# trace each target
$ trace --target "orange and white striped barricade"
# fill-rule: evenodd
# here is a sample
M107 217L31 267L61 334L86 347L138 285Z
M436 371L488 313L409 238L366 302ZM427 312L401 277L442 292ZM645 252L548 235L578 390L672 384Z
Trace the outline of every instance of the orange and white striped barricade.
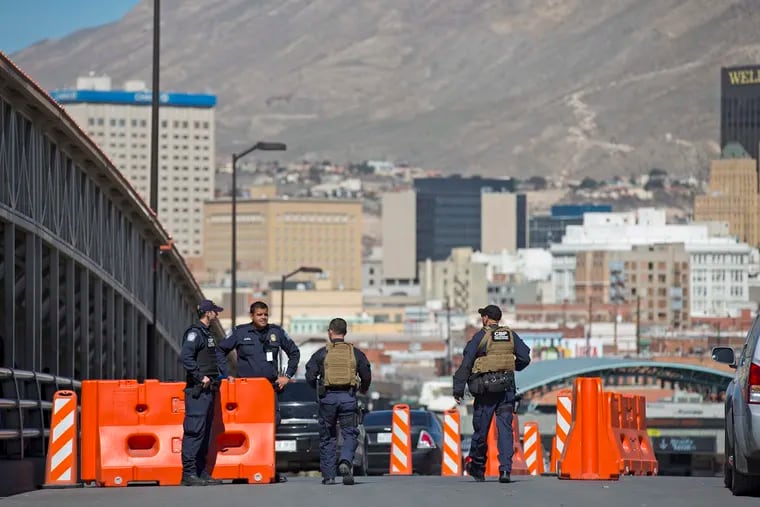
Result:
M538 423L534 422L528 422L524 424L523 442L525 461L530 475L535 475L543 474L544 470L543 461L543 454Z
M63 488L80 487L83 485L78 482L78 457L77 442L79 437L78 430L77 395L74 391L64 390L55 392L52 404L52 413L45 473L45 482L42 488Z
M441 476L462 476L462 459L461 444L460 421L460 414L458 409L455 408L444 411L444 426Z
M411 434L411 417L409 404L397 404L393 406L392 415L392 430L389 474L394 475L412 475L413 471L412 463Z
M572 390L563 390L558 393L557 402L556 425L554 444L551 452L550 473L557 474L557 463L560 459L572 424Z

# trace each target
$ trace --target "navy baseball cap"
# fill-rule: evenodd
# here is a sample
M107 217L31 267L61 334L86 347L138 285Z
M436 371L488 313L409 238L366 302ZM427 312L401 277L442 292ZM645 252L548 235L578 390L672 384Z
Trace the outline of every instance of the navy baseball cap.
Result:
M222 312L223 308L215 305L212 300L203 300L198 306L198 310L204 312L214 311L217 312Z
M482 316L486 316L492 319L497 321L501 320L502 316L502 311L498 306L494 305L487 305L486 307L478 309L478 313Z

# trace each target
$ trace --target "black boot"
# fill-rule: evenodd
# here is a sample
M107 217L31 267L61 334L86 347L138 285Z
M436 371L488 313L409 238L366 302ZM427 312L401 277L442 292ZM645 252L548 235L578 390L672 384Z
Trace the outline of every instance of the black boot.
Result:
M339 466L339 471L343 478L343 485L354 485L353 468L351 464L346 461L342 461Z
M184 486L206 486L207 482L203 479L195 475L188 476L183 476L181 484Z
M485 482L485 476L484 471L476 470L471 460L468 459L465 464L465 471L477 482Z
M509 483L511 482L510 473L508 472L502 471L500 472L499 481L501 483Z
M206 471L204 471L200 476L201 479L205 480L208 485L218 485L223 483L222 480L216 479L215 479Z
M323 478L321 482L324 485L334 485L335 483L335 479L333 478Z

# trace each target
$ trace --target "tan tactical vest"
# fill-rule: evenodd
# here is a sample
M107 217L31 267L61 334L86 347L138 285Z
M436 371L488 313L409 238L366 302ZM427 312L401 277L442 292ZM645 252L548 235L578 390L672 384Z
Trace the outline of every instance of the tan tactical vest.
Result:
M485 328L485 335L477 348L480 350L486 349L486 355L477 358L474 363L472 373L505 372L515 372L514 342L511 329L505 326L493 326Z
M357 365L353 345L345 342L329 342L326 346L327 353L324 362L324 387L339 386L341 387L358 385L357 376Z

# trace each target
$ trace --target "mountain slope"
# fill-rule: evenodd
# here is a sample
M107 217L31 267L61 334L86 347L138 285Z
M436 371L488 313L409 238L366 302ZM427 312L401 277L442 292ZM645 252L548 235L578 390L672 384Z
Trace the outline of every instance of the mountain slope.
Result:
M218 93L217 134L220 156L262 138L287 141L290 157L313 157L340 161L385 158L438 167L449 172L478 172L489 175L562 174L573 176L636 173L657 165L678 173L703 170L718 150L720 66L760 62L760 46L754 39L760 16L754 0L419 0L374 0L164 0L162 11L162 89ZM54 41L43 41L12 56L25 70L48 88L72 86L76 78L91 70L112 76L115 85L136 78L151 82L152 2L145 0L120 21Z

